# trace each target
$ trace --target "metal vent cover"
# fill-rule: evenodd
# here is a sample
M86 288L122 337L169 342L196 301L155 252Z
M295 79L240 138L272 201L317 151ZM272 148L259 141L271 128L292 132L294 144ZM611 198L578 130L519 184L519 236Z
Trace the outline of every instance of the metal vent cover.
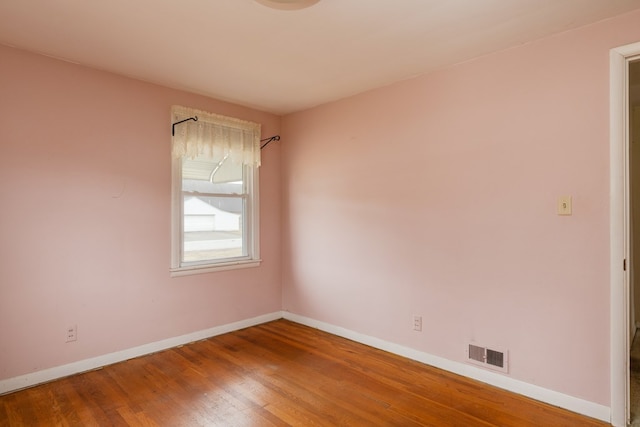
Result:
M486 354L486 363L493 366L501 368L504 368L504 353L497 351L489 349L487 349Z
M469 353L469 359L479 362L485 363L485 353L486 349L483 347L476 346L471 344L469 344L468 355Z
M508 371L508 352L495 349L491 349L473 344L468 344L467 353L467 361L470 363L494 370L507 373Z

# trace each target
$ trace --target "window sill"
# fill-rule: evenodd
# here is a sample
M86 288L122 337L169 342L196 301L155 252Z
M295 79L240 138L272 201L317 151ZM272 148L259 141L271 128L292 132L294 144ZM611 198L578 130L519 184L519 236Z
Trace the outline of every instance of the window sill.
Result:
M261 265L261 259L256 260L247 260L216 264L199 265L174 268L170 269L170 273L171 277L176 277L199 274L210 273L229 270L257 267Z

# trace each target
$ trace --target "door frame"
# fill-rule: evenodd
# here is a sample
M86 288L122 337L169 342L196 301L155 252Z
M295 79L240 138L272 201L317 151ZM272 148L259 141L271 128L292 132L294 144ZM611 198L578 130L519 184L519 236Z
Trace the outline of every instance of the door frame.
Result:
M631 59L640 55L640 42L611 49L610 54L610 312L611 342L610 359L611 424L615 426L626 426L629 419L629 349L631 344L629 339L630 269L629 255L630 251L630 216L629 145L628 64ZM629 268L623 268L625 261Z

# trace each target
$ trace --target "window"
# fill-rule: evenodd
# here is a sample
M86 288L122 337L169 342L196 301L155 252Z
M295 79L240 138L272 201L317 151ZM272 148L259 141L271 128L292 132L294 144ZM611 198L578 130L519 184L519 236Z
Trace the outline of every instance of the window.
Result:
M258 224L258 169L260 162L260 124L253 123L175 105L172 109L172 123L184 121L174 126L172 145L172 275L190 274L225 269L255 266L259 265Z

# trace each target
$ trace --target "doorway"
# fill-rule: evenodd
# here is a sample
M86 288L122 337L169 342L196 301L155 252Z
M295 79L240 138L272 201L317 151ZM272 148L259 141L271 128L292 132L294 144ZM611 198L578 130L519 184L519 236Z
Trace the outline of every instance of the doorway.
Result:
M638 331L638 320L640 320L640 276L636 273L640 271L640 138L637 138L640 134L640 60L628 60L628 113L629 179L629 212L630 254L629 289L629 338L631 342L629 360L630 383L629 392L629 404L630 426L640 427L640 335Z
M631 129L631 66L640 59L640 42L610 50L610 57L610 234L610 263L611 367L611 423L615 426L626 426L630 419L630 354L632 339L636 329L636 322L632 275L634 261L633 256L633 203L635 199L640 209L640 197L633 198L632 155L630 139ZM640 294L640 275L638 275L638 284L636 293ZM640 238L635 250L640 256ZM640 213L637 227L640 232ZM636 186L640 191L640 182ZM640 177L640 166L637 173Z

